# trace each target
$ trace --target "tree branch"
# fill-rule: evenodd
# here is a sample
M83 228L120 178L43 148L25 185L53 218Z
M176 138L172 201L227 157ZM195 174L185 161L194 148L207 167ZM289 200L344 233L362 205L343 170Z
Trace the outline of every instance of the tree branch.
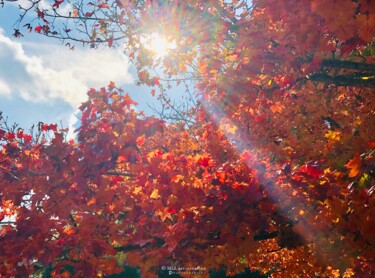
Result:
M134 177L138 176L136 174L128 173L124 173L113 171L109 171L105 174L107 175L114 176L121 176L130 177Z
M346 61L340 60L322 60L321 66L323 67L332 68L347 69L351 69L361 71L372 72L374 75L375 71L375 64L368 64L361 62Z
M375 77L373 76L358 78L360 77L355 77L351 75L343 75L331 76L325 73L317 73L309 76L307 79L314 81L330 84L334 84L338 86L347 86L360 87L375 88Z
M135 244L130 244L130 245L114 247L114 249L118 252L127 252L136 250L140 250L152 246L150 247L157 248L161 247L165 244L165 240L161 238L154 238L154 243L149 242L143 245Z
M279 233L278 231L271 232L261 231L261 232L253 236L253 240L256 241L258 241L270 239L278 237Z

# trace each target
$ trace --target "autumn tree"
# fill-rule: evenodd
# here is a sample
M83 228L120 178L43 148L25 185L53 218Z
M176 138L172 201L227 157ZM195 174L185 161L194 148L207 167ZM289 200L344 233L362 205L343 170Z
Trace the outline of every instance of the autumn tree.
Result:
M191 123L176 121L169 123L137 113L133 108L134 102L112 83L106 88L89 90L87 102L81 104L82 117L76 141L64 142L63 132L52 125L41 125L38 132L51 136L52 140L37 140L23 131L0 129L2 144L0 160L2 215L15 220L11 225L3 225L0 238L0 274L5 275L23 275L34 272L37 266L48 266L53 276L91 277L120 272L124 263L140 267L143 275L153 277L161 266L204 267L208 269L225 269L230 275L248 268L277 277L302 276L369 277L374 275L374 117L375 64L374 59L375 6L369 0L255 1L250 6L248 1L177 1L107 1L71 3L71 11L66 14L58 12L64 1L56 1L51 8L41 7L37 0L23 10L28 16L36 11L37 21L25 22L24 12L14 36L20 36L24 29L65 40L71 48L75 42L95 47L100 44L123 47L136 66L140 82L149 85L162 94L165 87L189 80L194 80L197 103L186 115ZM159 57L144 43L151 34L158 34L176 45L165 57Z

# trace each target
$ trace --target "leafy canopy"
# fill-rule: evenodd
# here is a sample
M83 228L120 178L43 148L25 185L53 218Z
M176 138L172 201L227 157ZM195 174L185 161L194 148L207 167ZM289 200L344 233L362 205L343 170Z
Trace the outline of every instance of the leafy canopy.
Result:
M75 42L96 47L101 44L123 47L136 66L140 82L155 87L165 106L173 110L178 119L168 122L136 112L133 101L111 82L108 87L88 92L88 100L80 106L82 117L76 141L64 141L65 131L52 124L42 125L33 134L9 128L3 120L0 131L1 148L0 157L0 219L11 219L10 223L2 225L0 235L0 274L4 276L25 276L40 268L48 270L54 277L100 277L121 271L123 264L139 266L144 277L154 277L160 266L173 265L188 267L202 266L208 269L226 269L227 274L236 274L247 268L276 276L370 277L374 275L374 122L374 89L375 85L374 46L375 8L371 1L287 0L244 1L119 1L73 2L55 1L50 8L37 1L24 8L15 36L21 36L25 29L64 40L72 48ZM177 109L163 94L165 88L190 80L195 81L194 95L197 102L188 110ZM157 33L172 45L167 55L158 56L143 43L146 37ZM34 14L37 20L24 21Z

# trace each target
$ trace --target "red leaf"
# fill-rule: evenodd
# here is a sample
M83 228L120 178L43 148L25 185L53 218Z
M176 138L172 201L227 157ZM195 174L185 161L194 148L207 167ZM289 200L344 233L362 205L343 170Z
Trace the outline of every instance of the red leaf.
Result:
M111 7L106 3L101 3L103 4L99 4L97 7L100 9L104 9L104 8L108 9Z
M153 79L153 85L158 86L160 86L159 78L155 77Z
M93 96L96 92L97 91L93 88L91 88L88 92L87 94L90 96Z
M44 131L48 131L48 125L46 124L42 124L41 127L42 130Z
M19 130L21 131L17 132L17 138L22 139L24 135L23 130Z
M15 139L15 134L12 132L7 132L5 136L5 138L9 141L11 141Z
M59 8L59 6L65 1L63 0L56 0L54 4L51 6L54 8Z
M24 138L24 143L26 143L26 144L30 142L31 142L32 138L32 136L27 134L25 135L24 133L23 140Z
M368 149L369 148L375 148L375 140L371 140L367 142Z
M108 47L111 47L113 45L113 41L114 39L112 35L111 37L107 39Z
M50 124L49 127L49 129L53 131L57 131L57 124Z
M35 31L39 33L41 33L43 27L39 25L40 26L35 27Z
M202 166L205 167L211 166L215 164L214 163L211 159L210 157L202 157L198 159L197 163Z
M303 165L300 169L301 172L306 173L312 177L314 178L318 178L319 176L323 174L323 172L322 170L317 167L319 166L313 165Z
M44 13L38 9L36 10L37 12L38 17L44 19Z

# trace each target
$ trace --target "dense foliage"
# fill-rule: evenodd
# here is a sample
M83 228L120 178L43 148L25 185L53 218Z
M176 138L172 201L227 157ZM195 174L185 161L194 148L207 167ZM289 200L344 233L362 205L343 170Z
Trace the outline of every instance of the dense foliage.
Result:
M279 277L370 277L374 275L375 214L374 207L375 122L374 105L375 72L374 55L375 5L368 0L282 0L255 0L250 7L246 1L166 1L106 1L75 3L68 15L58 13L63 1L56 1L51 9L39 8L40 1L33 2L32 8L23 10L29 13L36 11L37 20L25 24L24 28L69 41L69 46L78 41L96 47L103 43L111 47L122 42L137 68L140 81L160 90L186 80L194 80L197 104L182 114L181 121L167 122L136 112L132 99L111 82L108 87L88 92L88 100L80 106L82 115L76 141L64 141L65 131L42 123L32 135L2 125L0 161L0 218L9 217L14 222L2 226L0 234L0 276L25 275L47 267L55 277L95 277L120 272L124 264L141 267L142 277L154 277L162 266L202 267L207 269L226 269L228 274L238 273L248 268ZM160 31L177 46L165 57L155 58L153 51L142 46L142 37ZM21 36L23 31L17 28L14 36Z

